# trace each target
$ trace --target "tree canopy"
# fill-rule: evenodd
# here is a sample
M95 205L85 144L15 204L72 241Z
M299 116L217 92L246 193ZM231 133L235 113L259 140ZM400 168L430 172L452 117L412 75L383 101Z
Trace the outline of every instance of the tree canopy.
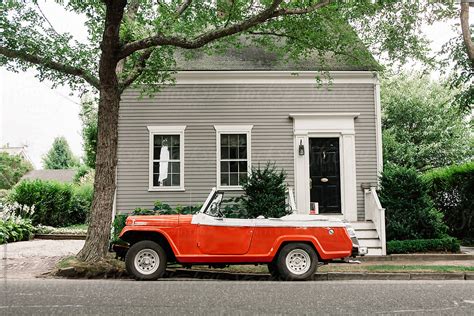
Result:
M90 168L95 168L97 146L98 120L97 105L92 98L84 98L81 103L81 109L80 116L82 123L82 137L84 154L83 158L84 164Z
M69 169L75 167L79 165L79 161L73 154L66 139L63 137L58 137L54 139L51 149L48 152L43 158L43 167L46 169Z
M453 103L458 90L451 90L441 83L431 81L427 78L416 75L411 76L402 75L383 81L381 92L384 160L402 166L415 168L419 170L424 170L459 163L473 158L474 152L474 139L472 133L472 123L465 120L463 111Z
M0 189L9 189L18 182L23 175L27 172L33 169L32 165L28 162L24 160L21 156L17 155L11 155L4 153L0 153Z

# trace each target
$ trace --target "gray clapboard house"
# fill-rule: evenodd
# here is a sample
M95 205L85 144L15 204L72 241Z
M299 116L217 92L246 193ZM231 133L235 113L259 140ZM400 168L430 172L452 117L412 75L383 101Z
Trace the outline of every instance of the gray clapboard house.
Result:
M116 212L126 213L137 207L151 208L156 199L172 205L191 205L203 202L213 186L226 191L231 195L240 194L239 182L253 166L271 161L286 171L288 184L293 188L298 213L308 214L312 208L321 217L335 217L351 221L363 246L369 246L369 254L378 255L385 254L385 230L384 213L376 194L377 179L382 167L381 127L379 85L374 65L352 66L346 63L333 63L330 67L331 85L319 87L314 78L320 74L317 60L313 58L291 63L282 63L270 52L255 48L246 48L219 56L211 56L199 53L191 60L181 59L177 65L176 84L165 88L153 98L140 97L140 90L127 89L122 96L119 123Z

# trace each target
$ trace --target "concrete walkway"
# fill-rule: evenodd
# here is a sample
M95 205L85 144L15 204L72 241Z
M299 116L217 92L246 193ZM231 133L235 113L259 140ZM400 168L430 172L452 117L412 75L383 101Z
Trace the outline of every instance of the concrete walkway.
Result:
M19 279L29 278L33 278L51 270L62 257L74 255L82 248L84 241L80 240L34 240L30 241L17 242L0 246L0 279L11 278Z

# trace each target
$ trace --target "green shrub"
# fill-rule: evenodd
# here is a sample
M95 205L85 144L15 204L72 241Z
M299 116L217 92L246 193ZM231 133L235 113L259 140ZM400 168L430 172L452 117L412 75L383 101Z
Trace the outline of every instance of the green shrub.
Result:
M387 253L390 254L418 253L427 252L460 252L460 244L458 240L452 237L447 237L440 239L429 239L407 240L403 240L401 241L397 240L387 241Z
M263 216L267 218L278 218L292 213L286 208L286 193L287 187L285 182L286 176L283 170L277 170L274 164L267 163L262 169L260 165L256 168L252 168L251 173L242 183L242 187L245 193L241 203L243 208L247 213L246 215L250 218L255 218L259 216Z
M111 242L114 243L116 243L120 241L119 237L118 237L120 233L125 226L125 224L126 220L129 215L127 214L119 214L117 215L116 215L113 222Z
M92 200L93 193L91 186L84 186L78 187L71 184L60 183L53 181L34 180L32 181L22 181L15 186L11 191L7 199L11 203L15 202L21 205L34 206L36 211L30 216L35 226L39 224L58 227L63 227L72 225L85 223L87 218Z
M429 184L430 194L435 204L436 208L443 213L445 222L448 226L449 235L462 239L474 238L474 162L470 162L462 165L455 165L433 170L423 176Z
M135 208L132 212L131 216L132 215L154 215L157 213L153 210L146 209L140 208Z
M83 164L78 167L77 168L73 178L73 182L77 184L79 184L81 179L82 178L89 173L93 169L86 165Z
M417 172L416 170L398 166L391 164L387 164L381 178L380 200L382 205L386 210L386 226L387 240L431 239L444 237L447 229L446 225L442 222L442 214L435 209L428 192L428 185Z
M10 214L1 219L0 220L0 244L11 242L22 241L31 239L33 235L34 228L30 220L19 217Z

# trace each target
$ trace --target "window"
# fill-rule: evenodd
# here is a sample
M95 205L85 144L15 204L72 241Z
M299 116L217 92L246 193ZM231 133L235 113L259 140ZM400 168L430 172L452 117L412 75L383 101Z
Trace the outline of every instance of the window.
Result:
M149 126L148 129L150 133L150 152L149 191L172 190L184 190L184 132L185 126Z
M248 175L251 164L250 160L251 158L250 133L253 126L244 125L246 126L235 125L237 126L215 126L217 134L217 185L219 189L241 189L241 183Z

